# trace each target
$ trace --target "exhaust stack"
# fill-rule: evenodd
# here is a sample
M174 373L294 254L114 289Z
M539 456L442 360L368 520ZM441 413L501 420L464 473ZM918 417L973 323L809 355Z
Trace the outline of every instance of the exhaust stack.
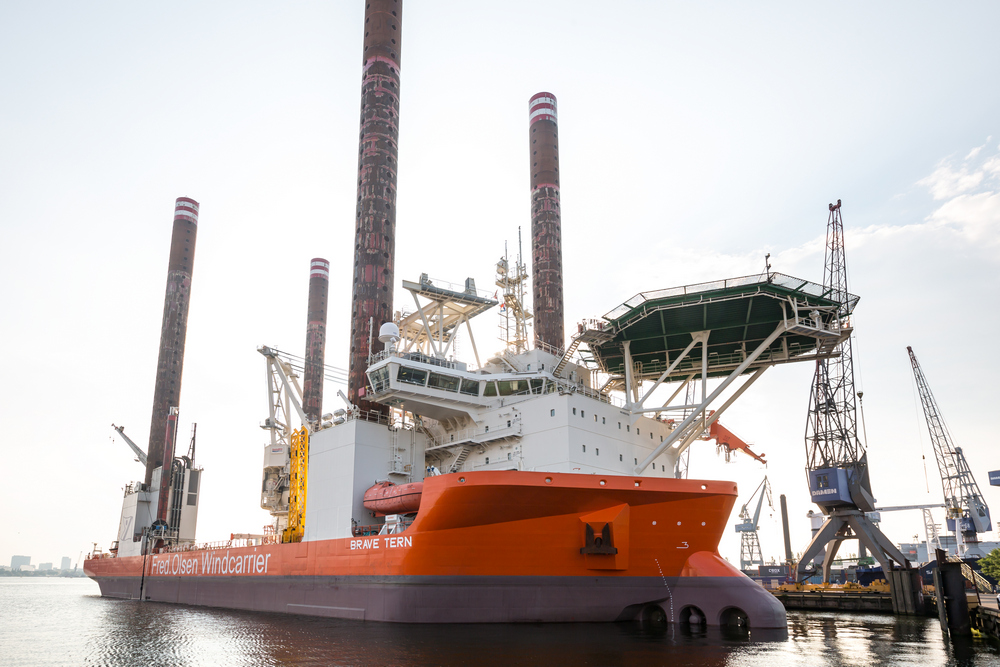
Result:
M303 409L310 420L319 421L322 415L325 351L325 330L327 322L328 289L329 285L329 262L321 258L313 258L310 269L305 360L303 382Z
M169 410L179 405L185 341L199 209L198 201L185 197L179 197L176 201L168 267L168 271L159 351L144 482L148 487L151 483L153 471L159 467L164 466L163 474L170 475L170 460L164 465L164 438Z
M166 424L163 440L163 456L166 463L161 470L160 485L158 492L157 517L156 523L161 526L167 526L167 517L169 505L169 493L172 481L173 462L177 431L178 407L170 407L165 420Z
M531 169L531 189L532 281L535 346L560 351L564 349L564 323L563 278L561 251L561 220L559 186L557 110L555 95L541 91L529 99L529 130Z
M365 11L357 208L350 340L351 344L348 384L348 400L363 410L384 413L389 408L364 399L369 355L381 351L383 344L376 341L380 324L391 321L393 301L396 182L398 142L402 0L368 0Z

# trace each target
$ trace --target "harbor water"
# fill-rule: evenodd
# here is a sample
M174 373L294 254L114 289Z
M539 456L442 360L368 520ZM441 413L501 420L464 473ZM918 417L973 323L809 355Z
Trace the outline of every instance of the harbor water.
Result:
M807 667L938 665L975 666L1000 665L1000 645L988 640L944 641L936 619L819 612L789 612L788 634L731 634L713 630L696 634L674 627L642 627L637 624L399 625L238 611L100 598L96 584L86 579L11 578L0 579L0 665L35 665L182 666L248 665L316 666L325 665L659 665Z

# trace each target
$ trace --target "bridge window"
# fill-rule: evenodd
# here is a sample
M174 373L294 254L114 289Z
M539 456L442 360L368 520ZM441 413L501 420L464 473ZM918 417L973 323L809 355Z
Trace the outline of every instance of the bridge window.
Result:
M397 376L397 380L400 382L423 386L426 386L427 375L426 371L419 369L402 366L399 369Z
M511 380L507 381L497 381L499 396L507 396L523 392L527 390L527 382L524 380Z
M368 374L368 378L373 391L378 392L388 389L388 379L389 371L387 367L383 367Z
M478 396L479 394L479 382L474 380L462 379L460 392L465 395Z
M431 372L429 376L428 387L441 389L446 391L457 392L459 388L460 380L458 377L450 376L437 373Z

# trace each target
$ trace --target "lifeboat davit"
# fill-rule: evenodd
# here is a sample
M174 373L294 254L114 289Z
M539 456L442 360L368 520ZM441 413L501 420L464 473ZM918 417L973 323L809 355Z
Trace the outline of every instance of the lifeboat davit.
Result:
M416 513L419 509L422 492L423 483L419 482L397 485L386 480L375 484L365 492L363 502L364 507L375 512L379 515Z

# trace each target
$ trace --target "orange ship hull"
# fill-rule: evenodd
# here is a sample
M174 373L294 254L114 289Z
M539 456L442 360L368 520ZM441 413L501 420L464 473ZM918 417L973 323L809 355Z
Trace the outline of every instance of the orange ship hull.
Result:
M785 628L785 610L776 600L718 555L717 547L736 499L736 484L729 482L506 471L449 474L425 479L419 514L404 533L257 546L173 551L127 558L101 557L86 560L84 571L101 585L102 595L211 606L388 621L425 622L611 621L635 618L659 609L667 621L704 620L711 625L740 621L759 628Z

